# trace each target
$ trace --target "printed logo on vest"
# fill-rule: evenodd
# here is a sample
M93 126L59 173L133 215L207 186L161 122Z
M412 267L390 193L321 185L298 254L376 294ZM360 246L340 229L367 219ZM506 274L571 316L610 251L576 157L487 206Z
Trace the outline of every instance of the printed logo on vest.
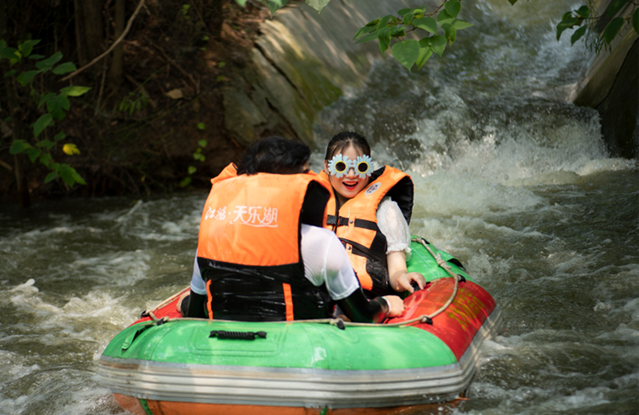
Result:
M213 219L220 220L224 220L226 217L226 206L216 209L212 209L211 206L208 206L208 210L206 214L205 215L204 220Z
M379 183L376 183L365 191L365 195L370 195L377 191L381 186L381 183L377 182Z
M250 206L236 206L234 211L235 217L230 223L236 223L238 220L243 224L254 227L278 227L277 218L278 220L278 209L272 207Z
M235 207L234 212L233 210L234 218L228 223L233 224L238 221L245 225L256 227L278 227L278 208L270 207L267 208L259 206L244 206L240 205ZM214 209L210 205L208 208L203 220L213 219L219 221L225 220L227 217L227 208L226 206Z

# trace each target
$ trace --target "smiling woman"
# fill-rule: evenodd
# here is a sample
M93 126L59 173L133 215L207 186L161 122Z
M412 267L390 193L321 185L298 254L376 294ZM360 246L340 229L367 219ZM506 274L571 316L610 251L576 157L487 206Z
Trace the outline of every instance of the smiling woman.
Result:
M407 271L406 260L410 258L410 233L408 227L412 211L413 199L413 184L410 176L389 166L373 171L370 147L366 139L358 133L346 131L335 135L328 145L324 163L323 175L331 184L334 196L328 204L328 224L345 246L362 287L371 295L382 295L388 293L408 291L412 294L414 290L413 283L422 288L426 282L420 273Z

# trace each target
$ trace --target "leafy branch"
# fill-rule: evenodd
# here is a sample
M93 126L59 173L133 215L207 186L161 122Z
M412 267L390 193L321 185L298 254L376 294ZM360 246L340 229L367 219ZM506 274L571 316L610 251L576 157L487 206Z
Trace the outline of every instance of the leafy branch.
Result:
M391 40L398 40L391 48L392 55L404 66L410 71L414 64L419 70L434 53L441 57L447 45L452 45L457 37L457 31L473 25L457 18L461 8L460 0L445 0L433 11L428 14L424 8L402 9L397 12L399 17L388 15L369 22L356 33L354 39L358 39L356 43L360 43L377 40L382 54L390 47ZM415 32L420 39L406 39L407 32Z
M592 7L592 2L588 1L588 5L583 5L579 9L566 12L557 26L557 40L559 40L563 32L568 29L578 27L571 37L571 44L573 44L589 32L593 35L587 45L598 52L604 44L609 49L614 39L620 34L622 28L626 25L631 25L637 34L639 34L639 1L635 0L614 0L610 5L604 14L598 15L596 9ZM616 16L628 4L636 6L627 15ZM600 33L598 29L601 20L605 17L611 19Z
M46 128L55 125L55 121L62 121L70 107L69 97L79 97L91 88L79 86L71 86L60 89L59 93L40 93L32 86L35 78L49 72L59 76L77 70L76 66L72 62L58 63L63 57L62 52L57 52L49 57L32 53L34 48L41 40L28 40L18 44L17 48L9 47L4 40L0 40L0 60L7 59L11 67L22 66L29 70L12 69L6 73L4 77L14 77L21 86L29 88L29 94L39 111L46 103L46 112L30 125L33 131L33 137L37 139ZM34 164L37 160L51 171L43 181L47 183L59 177L71 188L76 183L87 184L74 168L67 164L54 162L52 155L52 150L58 143L66 138L65 133L61 131L54 135L53 140L45 138L38 141L33 145L23 139L14 139L9 150L11 154L25 153ZM74 143L67 143L62 146L63 152L68 155L72 155L81 153ZM26 59L36 62L33 66L25 63L22 59Z

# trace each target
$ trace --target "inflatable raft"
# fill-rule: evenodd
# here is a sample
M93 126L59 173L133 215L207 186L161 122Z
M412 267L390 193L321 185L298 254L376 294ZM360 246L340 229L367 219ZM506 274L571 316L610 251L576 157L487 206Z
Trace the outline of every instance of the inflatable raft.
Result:
M406 312L401 316L378 325L346 322L336 319L283 322L242 322L181 318L177 305L180 294L175 295L118 334L108 345L101 356L98 371L102 383L112 390L117 400L126 409L139 415L158 414L279 414L328 414L391 413L403 408L452 401L464 396L476 371L479 347L484 340L496 334L499 327L499 310L490 294L471 279L457 259L416 237L412 243L413 256L407 264L408 270L422 272L429 284L405 299Z

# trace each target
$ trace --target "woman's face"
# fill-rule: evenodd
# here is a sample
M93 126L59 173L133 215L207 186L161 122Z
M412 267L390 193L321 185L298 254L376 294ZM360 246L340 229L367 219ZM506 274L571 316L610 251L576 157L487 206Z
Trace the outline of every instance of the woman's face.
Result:
M338 178L330 173L328 167L328 161L324 160L324 169L329 175L330 182L333 188L334 188L341 203L356 196L368 183L369 179L368 177L361 179L359 175L356 174L354 168L350 168L344 176ZM342 155L350 160L356 160L358 156L362 156L364 153L359 149L351 145L341 151Z

